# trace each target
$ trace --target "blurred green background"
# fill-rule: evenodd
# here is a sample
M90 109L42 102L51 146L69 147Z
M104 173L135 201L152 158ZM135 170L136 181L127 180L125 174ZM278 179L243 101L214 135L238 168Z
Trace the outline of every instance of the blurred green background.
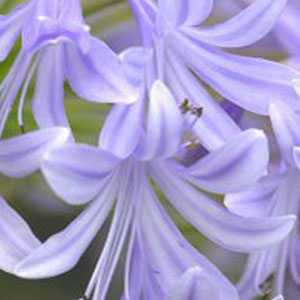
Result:
M38 237L44 240L50 235L60 230L78 214L82 208L67 206L50 191L41 175L37 173L30 177L18 180L1 177L1 193L11 204L28 222ZM0 300L76 300L82 296L101 250L109 224L109 219L99 234L76 268L64 275L53 279L34 281L21 280L0 271ZM83 0L85 15L92 28L93 34L104 38L118 51L129 42L126 37L122 42L122 32L131 27L131 16L125 1ZM109 106L89 103L77 98L66 85L66 107L77 141L96 144L98 134ZM172 209L168 207L180 228L191 243L209 257L233 280L237 280L244 258L238 255L223 251L215 247L201 236L198 232L184 222ZM121 262L113 282L109 300L119 299L122 288L122 280L123 271ZM7 124L4 135L8 137L22 134L17 125L16 107L14 107ZM32 86L26 103L24 118L26 131L30 131L36 127L30 111L30 101L33 91ZM16 55L19 45L16 45L14 51L0 67L0 78L3 79ZM18 3L23 1L7 0L2 4L1 13L6 14ZM136 35L133 30L132 35ZM133 41L136 36L132 36Z

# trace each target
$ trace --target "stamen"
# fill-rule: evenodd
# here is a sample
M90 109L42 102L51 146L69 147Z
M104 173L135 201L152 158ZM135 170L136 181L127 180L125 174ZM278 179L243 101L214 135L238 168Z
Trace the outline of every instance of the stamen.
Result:
M25 132L24 128L23 115L25 101L29 85L31 81L33 76L36 69L39 58L36 58L33 63L29 70L24 84L22 90L19 102L18 113L18 123L19 127L23 133Z
M181 104L180 107L180 111L181 109L182 114L187 115L185 114L189 113L193 116L195 116L194 120L191 123L191 128L193 128L198 120L198 119L202 117L203 113L203 107L198 107L191 104L190 105L190 101L186 98Z
M1 94L0 97L0 137L3 131L9 114L11 110L16 97L19 91L23 81L26 75L32 56L24 53L20 52L17 58L8 74L2 83L0 89Z
M180 106L180 108L183 114L185 114L189 112L194 115L198 118L200 118L203 114L203 107L199 107L191 105L188 99L186 97Z

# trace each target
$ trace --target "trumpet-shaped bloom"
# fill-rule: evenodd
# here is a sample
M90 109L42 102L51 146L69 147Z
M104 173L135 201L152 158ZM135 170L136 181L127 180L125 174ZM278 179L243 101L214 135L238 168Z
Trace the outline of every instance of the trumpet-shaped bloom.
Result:
M8 15L0 17L0 61L5 60L13 47L18 37L22 36L22 44L21 49L8 74L1 84L0 90L1 94L0 101L0 133L2 133L6 120L19 91L21 90L18 115L19 125L23 126L22 110L30 82L36 73L36 86L32 106L35 119L40 127L59 126L67 126L68 122L66 117L63 103L64 87L65 78L72 88L79 96L88 100L103 102L119 102L124 103L134 101L132 90L126 79L119 59L105 43L91 36L82 16L80 0L62 1L32 0L18 7Z
M157 1L145 0L141 1L129 0L134 11L143 36L144 45L152 50L159 64L159 74L164 78L177 97L184 95L197 105L204 93L199 85L199 81L195 79L196 75L224 97L247 110L260 114L267 115L270 102L279 98L295 108L299 108L299 102L291 81L297 76L297 72L280 64L262 59L246 57L231 54L223 49L244 47L255 43L270 31L284 8L287 1L283 0L276 1L270 0L255 1L234 17L222 23L211 26L204 25L203 23L209 15L213 6L213 1ZM195 84L200 93L195 93Z
M144 223L137 220L146 208L156 211L157 217L164 219L164 213L160 214L159 204L152 205L156 200L155 192L149 188L149 182L153 181L174 207L183 217L211 240L228 249L240 252L250 252L259 250L279 242L291 231L295 220L293 216L285 216L273 218L242 218L231 214L220 204L198 189L221 194L239 191L254 183L265 173L268 162L268 150L266 138L262 132L257 130L241 131L219 106L211 106L230 126L224 128L223 132L231 133L231 138L213 137L205 144L207 149L216 149L187 168L181 162L180 151L187 146L181 142L183 134L189 128L178 103L164 83L156 78L152 54L146 55L146 63L142 58L143 49L131 49L121 55L126 73L132 85L136 87L141 96L139 101L131 105L116 105L112 110L100 136L99 148L85 145L78 145L71 143L63 144L43 157L42 170L48 183L58 196L73 205L88 204L87 208L64 230L52 236L47 241L30 246L29 251L17 257L11 265L1 267L7 271L24 278L46 278L67 272L76 264L100 228L115 204L115 213L107 241L84 296L96 299L105 299L113 273L127 237L131 232L133 250L137 246L142 252L145 246L145 235L153 234L155 222ZM216 297L220 299L236 299L236 293L226 279L206 260L194 251L186 242L182 241L180 245L187 245L178 249L174 248L174 256L187 255L183 264L173 260L171 256L166 262L167 266L159 266L156 255L151 258L153 264L160 268L157 272L163 282L169 282L163 290L155 288L157 278L153 277L153 270L147 273L149 282L140 282L140 292L155 298L163 297L167 299L178 298L184 299L185 295L208 297ZM135 275L135 270L128 267L128 286L123 294L139 292L130 289L131 276ZM212 128L212 119L199 120L203 127ZM157 242L158 249L169 246L160 239ZM142 261L143 269L148 266L150 261ZM2 243L11 243L11 237L7 237ZM219 290L215 288L214 281L219 282ZM205 282L206 290L204 284L197 283L199 278ZM146 232L139 237L138 231ZM193 291L195 280L198 286ZM146 72L147 76L143 76L141 70ZM176 239L180 239L175 230ZM137 293L136 300L141 296Z
M271 173L249 189L240 193L227 195L226 200L226 204L229 209L237 214L250 217L257 216L265 217L268 216L278 216L288 214L292 214L299 215L299 190L300 184L299 161L299 147L300 143L299 126L300 119L298 114L282 103L276 103L270 105L270 114L274 131L276 136L282 160L280 163L283 165L275 174ZM292 277L297 286L300 282L299 255L299 226L295 226L294 230L290 234L281 244L263 251L250 255L245 273L239 285L243 299L251 299L257 294L271 294L275 296L279 294L286 294L287 290L285 286L285 280L288 269Z
M79 216L63 230L52 236L43 243L37 242L32 232L26 227L17 232L23 244L30 243L26 250L10 259L14 262L7 265L3 259L2 269L24 278L48 278L68 271L75 265L105 221L114 204L116 209L106 243L85 294L86 298L104 299L115 268L127 236L131 235L131 244L128 254L128 261L126 277L125 299L140 299L141 293L151 299L184 299L185 295L191 295L192 299L211 297L218 299L237 299L235 290L214 266L187 244L163 211L155 195L155 190L150 187L151 180L155 183L177 211L200 231L213 241L231 250L242 252L252 252L276 244L284 238L294 226L294 216L284 216L272 218L243 218L230 214L224 207L198 188L217 193L240 190L255 182L265 171L268 161L267 141L261 131L249 130L233 138L219 149L208 154L190 167L185 167L176 160L164 157L164 153L175 153L178 146L171 141L174 137L161 130L160 135L165 137L165 145L160 145L153 153L153 146L146 148L146 152L140 151L125 160L99 148L82 144L66 143L55 149L45 156L42 163L42 170L48 182L57 195L72 205L90 203ZM14 238L8 229L1 242L5 248L10 247ZM133 289L132 285L134 280L140 280L137 288ZM140 267L144 276L136 279ZM10 209L6 208L0 211L10 213ZM164 112L164 107L153 113ZM20 221L20 227L26 226ZM169 123L174 121L165 118Z
M89 299L105 299L118 261L129 236L123 298L127 300L154 299L177 300L238 300L237 291L218 269L192 247L181 235L159 201L157 187L175 210L210 240L229 250L251 254L248 269L240 285L245 300L256 289L265 292L270 280L268 276L276 271L276 294L282 292L284 270L289 251L297 242L293 229L298 208L295 193L299 176L298 140L295 116L282 104L269 104L275 100L282 100L298 109L298 99L291 82L298 74L286 67L268 61L229 54L224 48L240 48L254 43L269 32L287 1L257 0L236 16L224 23L211 26L202 25L212 11L213 1L130 0L142 34L144 48L132 48L122 53L119 58L103 43L90 36L88 28L84 22L79 0L61 1L32 0L19 7L10 15L0 19L0 39L4 45L0 52L0 59L6 59L18 36L22 35L22 46L18 57L1 87L0 126L1 131L17 93L22 88L19 111L19 122L22 127L22 109L30 81L37 73L37 81L33 105L34 116L40 128L68 124L63 107L63 85L65 78L78 95L89 100L101 102L122 102L113 107L101 133L98 147L72 143L71 131L60 127L42 130L9 140L0 142L0 172L12 177L21 177L41 169L49 185L58 196L71 205L86 205L83 211L64 229L42 242L37 239L23 219L1 199L0 220L0 268L19 277L30 279L47 278L67 272L75 266L114 208L113 218L106 242L84 296ZM215 103L199 82L199 78L225 97L247 110L261 114L270 114L287 171L267 181L268 189L255 183L266 173L269 160L267 139L261 130L250 129L242 132L226 111L232 109ZM235 203L241 211L244 207L239 198L246 195L251 206L246 217L234 215L210 194L228 194L227 203ZM205 150L196 159L187 164L184 154L195 146ZM267 214L254 215L255 205L250 197L257 199L257 188ZM288 194L291 199L288 204L279 200ZM293 263L293 275L298 276L297 264ZM263 272L257 272L257 264L264 267Z

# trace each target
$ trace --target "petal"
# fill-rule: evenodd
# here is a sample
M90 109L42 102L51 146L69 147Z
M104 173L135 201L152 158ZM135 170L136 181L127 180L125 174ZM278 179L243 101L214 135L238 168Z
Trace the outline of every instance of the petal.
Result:
M0 196L0 211L1 215L0 220L0 269L13 274L13 270L16 264L37 248L42 243L36 238L27 224L17 212L12 209L4 199Z
M239 107L233 103L225 99L223 99L221 103L221 106L230 116L237 124L240 124L244 113L244 110Z
M17 39L21 32L26 16L32 6L28 4L26 5L20 5L16 8L13 11L10 15L6 16L0 16L0 46L1 44L0 53L0 61L4 61L7 57L14 45Z
M194 267L187 270L174 285L174 287L167 297L166 296L165 300L182 300L191 299L189 300L212 299L217 300L222 298L217 287L214 282L210 281L205 274L205 272L198 267Z
M156 17L157 12L157 8L155 4L154 4L152 0L129 0L128 3L129 4L134 15L140 31L141 33L142 40L145 47L146 48L150 47L151 49L153 40L152 41L152 36L154 29L154 25Z
M73 268L77 263L101 227L107 217L112 206L116 191L115 181L113 179L105 188L96 200L92 203L71 223L63 230L53 235L48 239L39 247L33 251L15 267L14 274L20 277L28 279L34 279L47 278L62 274Z
M245 218L234 215L230 213L218 202L214 201L185 181L181 179L179 174L176 174L177 170L169 164L165 165L156 163L152 168L152 173L157 184L175 208L190 222L201 232L210 239L225 248L231 250L239 252L250 252L259 250L277 243L284 239L292 229L295 223L295 217L291 215L287 216L272 218Z
M178 102L181 103L187 98L194 106L203 108L203 113L201 117L193 123L193 131L200 141L203 146L210 150L214 150L224 144L229 139L241 131L235 123L206 91L192 73L188 71L186 67L175 56L170 53L169 56L170 60L170 64L168 64L167 72L168 84L173 93L176 97Z
M248 217L266 217L270 215L270 211L273 207L272 199L279 185L281 180L281 176L268 176L263 178L257 183L253 185L247 190L232 194L227 194L225 197L225 204L228 209L232 212L241 216Z
M299 22L299 7L298 3L289 1L288 5L286 7L283 12L274 29L275 36L279 43L279 46L285 50L289 55L293 57L297 57L299 48L300 47L299 32L297 29Z
M32 106L34 116L36 121L40 127L63 126L69 127L64 106L64 73L62 51L62 47L53 45L47 47L43 50L41 52L36 82L35 93Z
M152 281L152 288L155 286L162 291L164 295L168 295L178 283L182 275L188 270L194 267L198 267L208 280L213 283L220 300L231 299L238 299L237 292L233 286L222 274L218 269L187 242L166 213L153 193L148 189L144 196L143 207L141 207L138 229L140 234L140 245L142 249L144 257L144 264L148 269L145 277ZM201 284L200 290L205 291L204 283L198 283ZM150 299L165 299L157 296ZM154 294L158 293L155 289Z
M272 123L272 126L277 139L277 142L280 148L281 154L285 161L293 165L293 152L294 146L300 146L300 135L299 131L300 127L300 117L288 106L282 103L273 103L270 105L269 112Z
M62 145L72 138L70 132L69 128L59 127L54 128L44 129L5 140L0 141L0 172L11 177L21 177L26 176L38 170L41 164L42 159L46 156L48 152Z
M117 165L119 161L116 157L109 153L94 147L86 145L81 145L69 144L52 151L44 160L42 164L42 171L48 183L56 194L67 202L73 205L78 205L85 204L96 196L111 177L112 171Z
M94 38L91 38L91 46L89 51L85 54L81 53L80 50L70 43L65 46L65 66L66 76L71 87L79 96L87 100L98 102L129 103L136 101L137 97L135 90L127 80L122 64L115 53L103 42Z
M300 280L300 234L296 232L295 232L291 238L291 247L289 255L289 269L291 273L292 277L295 282L295 283L299 284Z
M300 147L295 147L293 151L293 155L295 163L297 168L300 169Z
M194 38L209 44L220 47L227 47L231 48L236 47L242 47L250 45L261 39L263 37L271 30L282 12L288 0L261 0L259 1L255 1L237 15L229 20L223 23L201 29L184 29L183 31L190 36Z
M141 47L131 47L122 52L119 56L122 62L124 70L125 73L127 78L132 85L139 88L139 87L143 86L144 80L144 71L145 65L151 53L145 49Z
M137 102L131 105L114 105L105 122L102 128L99 140L99 145L102 149L113 152L117 157L126 158L135 150L139 141L142 130L143 122L143 114L144 106L141 98ZM137 88L139 93L143 89L144 75L145 56L147 56L147 52L141 48L129 48L123 52L120 56L123 63L126 75L131 84Z
M300 109L300 103L299 98L294 90L292 80L298 76L295 70L281 64L257 58L245 57L231 54L192 39L187 38L181 34L174 34L168 40L171 48L180 58L182 61L202 79L224 97L245 109L255 113L267 115L269 111L269 106L271 102L278 101L283 101L295 109Z
M146 132L144 140L142 140L137 151L137 156L143 160L149 160L155 158L164 158L172 156L177 151L181 141L183 126L183 121L181 113L172 94L162 82L156 80L151 89L150 94Z
M31 1L34 6L29 17L26 21L26 25L22 31L22 47L28 51L35 51L47 45L60 42L66 40L75 44L85 52L89 47L90 29L84 22L80 0L52 0L50 4L48 0L40 0L38 1Z
M125 278L124 299L139 300L142 294L143 286L143 279L141 274L145 273L145 267L143 264L142 256L142 252L139 243L138 244L135 228L133 228L131 232L131 237L126 261Z
M114 105L108 116L105 121L103 128L102 128L99 140L99 147L105 150L113 153L117 156L121 158L125 158L132 154L137 146L141 136L143 123L143 105L142 101L138 101L138 102L132 105L124 105L118 104Z
M97 281L93 295L97 299L105 299L113 276L119 260L122 251L125 246L126 239L132 222L134 210L137 199L141 198L142 184L141 178L145 176L138 167L134 167L134 165L129 162L119 173L120 185L118 196L118 200L116 206L113 219L109 233L99 261L97 265L98 272L97 273Z
M249 255L243 274L237 285L237 286L241 299L253 299L261 293L259 286L264 281L257 282L258 277L262 276L269 275L267 272L269 271L269 264L267 268L262 270L261 267L266 267L267 260L266 262L265 257L266 259L265 251L261 252L255 253ZM258 274L259 271L263 271L262 274Z
M270 286L273 282L273 288L274 293L277 289L276 286L279 275L279 266L283 263L282 259L284 260L285 258L283 246L288 242L287 238L283 243L279 244L267 249L267 250L251 254L247 262L246 267L244 274L238 283L237 287L240 293L242 299L253 299L254 296L260 295L264 295L269 294ZM286 262L284 262L284 269L286 266Z
M165 18L167 22L175 26L181 25L188 26L193 26L198 25L208 18L212 10L214 0L188 0L184 1L178 0L160 0L159 3L160 14Z
M199 187L211 192L220 193L237 192L255 183L259 178L263 176L267 169L269 158L267 139L262 131L254 129L250 129L233 138L222 147L210 153L186 170L189 177Z

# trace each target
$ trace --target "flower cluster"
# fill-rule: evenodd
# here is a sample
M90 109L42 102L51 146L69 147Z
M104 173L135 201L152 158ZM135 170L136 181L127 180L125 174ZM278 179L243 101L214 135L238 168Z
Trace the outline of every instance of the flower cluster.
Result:
M220 0L218 4L211 0L128 0L139 36L138 46L128 47L118 54L103 41L92 35L84 17L80 0L29 0L20 5L7 15L0 17L0 60L5 61L15 47L18 52L0 87L0 136L4 132L13 107L17 103L17 125L21 130L21 135L0 139L0 173L13 178L24 177L39 171L55 194L71 206L83 205L81 213L67 226L44 241L38 239L24 220L4 199L0 197L0 269L24 279L50 278L72 270L111 214L112 219L106 241L87 287L81 299L106 300L120 256L126 255L122 300L251 300L260 295L266 299L299 299L297 288L300 282L300 234L297 222L300 206L300 78L297 68L299 34L295 25L300 17L299 4L291 0ZM166 202L175 209L184 219L215 244L231 251L249 254L248 262L240 282L236 286L211 262L188 242L178 228L166 206ZM97 146L77 143L65 110L64 97L66 83L78 97L88 101L113 104L101 129ZM270 47L286 56L290 65L247 55L245 49L269 51ZM34 81L34 92L30 106L37 128L29 132L23 119L25 100ZM215 9L226 20L214 23L207 20ZM285 288L291 281L295 290ZM20 38L20 46L14 46Z

